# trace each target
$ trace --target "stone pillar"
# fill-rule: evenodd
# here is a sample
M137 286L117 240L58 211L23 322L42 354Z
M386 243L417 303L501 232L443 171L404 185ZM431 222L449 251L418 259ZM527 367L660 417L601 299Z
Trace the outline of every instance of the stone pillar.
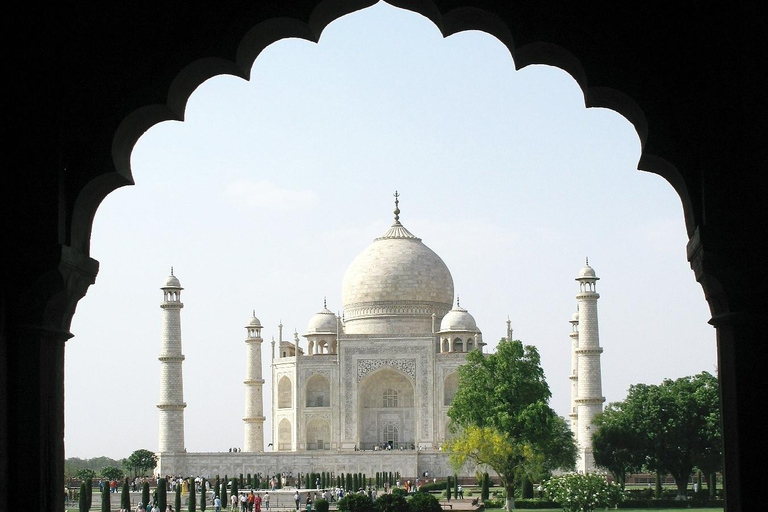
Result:
M594 271L587 263L576 280L580 282L580 293L576 296L579 309L577 363L577 386L578 392L577 405L578 437L579 459L577 463L577 470L586 473L595 471L594 459L592 451L591 430L592 419L597 413L601 412L605 399L602 394L600 356L602 349L599 344L599 336L597 306L599 295L596 291L595 284L598 279Z
M264 439L263 424L265 420L263 413L263 387L261 350L262 344L261 332L262 326L254 314L246 327L247 332L246 343L246 377L244 382L245 386L244 443L244 452L264 452Z
M159 433L158 452L163 453L180 453L185 451L184 424L184 408L182 366L184 359L182 352L180 311L183 307L181 300L181 287L180 283L171 270L171 275L166 280L163 290L163 302L161 306L163 313L162 342L160 357L160 398L157 406L159 410Z

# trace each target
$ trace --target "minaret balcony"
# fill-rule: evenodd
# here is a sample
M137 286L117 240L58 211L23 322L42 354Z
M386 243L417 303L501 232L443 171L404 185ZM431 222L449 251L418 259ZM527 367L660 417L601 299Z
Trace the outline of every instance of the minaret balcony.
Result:
M576 354L583 355L598 355L602 353L604 348L600 347L595 347L597 348L580 348L575 350Z

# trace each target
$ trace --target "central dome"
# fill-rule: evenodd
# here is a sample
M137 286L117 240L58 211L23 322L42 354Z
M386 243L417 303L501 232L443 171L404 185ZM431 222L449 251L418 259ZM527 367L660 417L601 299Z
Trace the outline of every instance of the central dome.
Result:
M435 314L436 326L440 325L441 318L452 308L454 287L450 271L439 256L405 228L396 218L394 224L354 259L348 268L343 279L342 290L345 330L346 334L424 334L432 332L432 315Z

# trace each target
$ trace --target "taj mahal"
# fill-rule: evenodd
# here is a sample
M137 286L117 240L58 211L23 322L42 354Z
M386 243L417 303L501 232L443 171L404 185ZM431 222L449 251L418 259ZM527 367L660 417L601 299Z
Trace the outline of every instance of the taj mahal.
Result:
M337 473L390 471L406 477L433 476L437 478L455 474L441 448L450 435L447 412L458 386L458 370L471 350L486 350L483 335L469 311L461 306L455 294L452 275L443 260L400 222L399 197L395 194L394 224L351 261L342 281L342 315L333 314L324 302L322 309L309 319L302 343L298 334L284 340L280 324L278 339L272 339L268 347L271 364L271 446L265 447L262 359L263 353L262 324L255 314L245 324L245 381L244 436L242 452L190 453L185 450L182 335L181 328L181 283L172 271L162 287L163 323L160 368L158 475L203 475L325 471ZM577 312L570 318L570 350L573 358L570 379L571 409L568 419L579 449L578 471L595 471L589 434L591 419L603 408L597 311L596 273L587 263L578 274ZM464 467L465 476L474 476L476 467ZM505 337L511 340L512 332L509 319Z

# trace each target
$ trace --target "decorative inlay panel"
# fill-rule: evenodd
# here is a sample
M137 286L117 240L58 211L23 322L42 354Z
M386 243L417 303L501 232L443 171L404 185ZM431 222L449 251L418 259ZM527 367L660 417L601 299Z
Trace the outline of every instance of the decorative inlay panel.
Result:
M415 380L416 376L416 359L359 359L357 362L357 381L359 382L363 380L367 374L385 366L388 366L400 371Z

